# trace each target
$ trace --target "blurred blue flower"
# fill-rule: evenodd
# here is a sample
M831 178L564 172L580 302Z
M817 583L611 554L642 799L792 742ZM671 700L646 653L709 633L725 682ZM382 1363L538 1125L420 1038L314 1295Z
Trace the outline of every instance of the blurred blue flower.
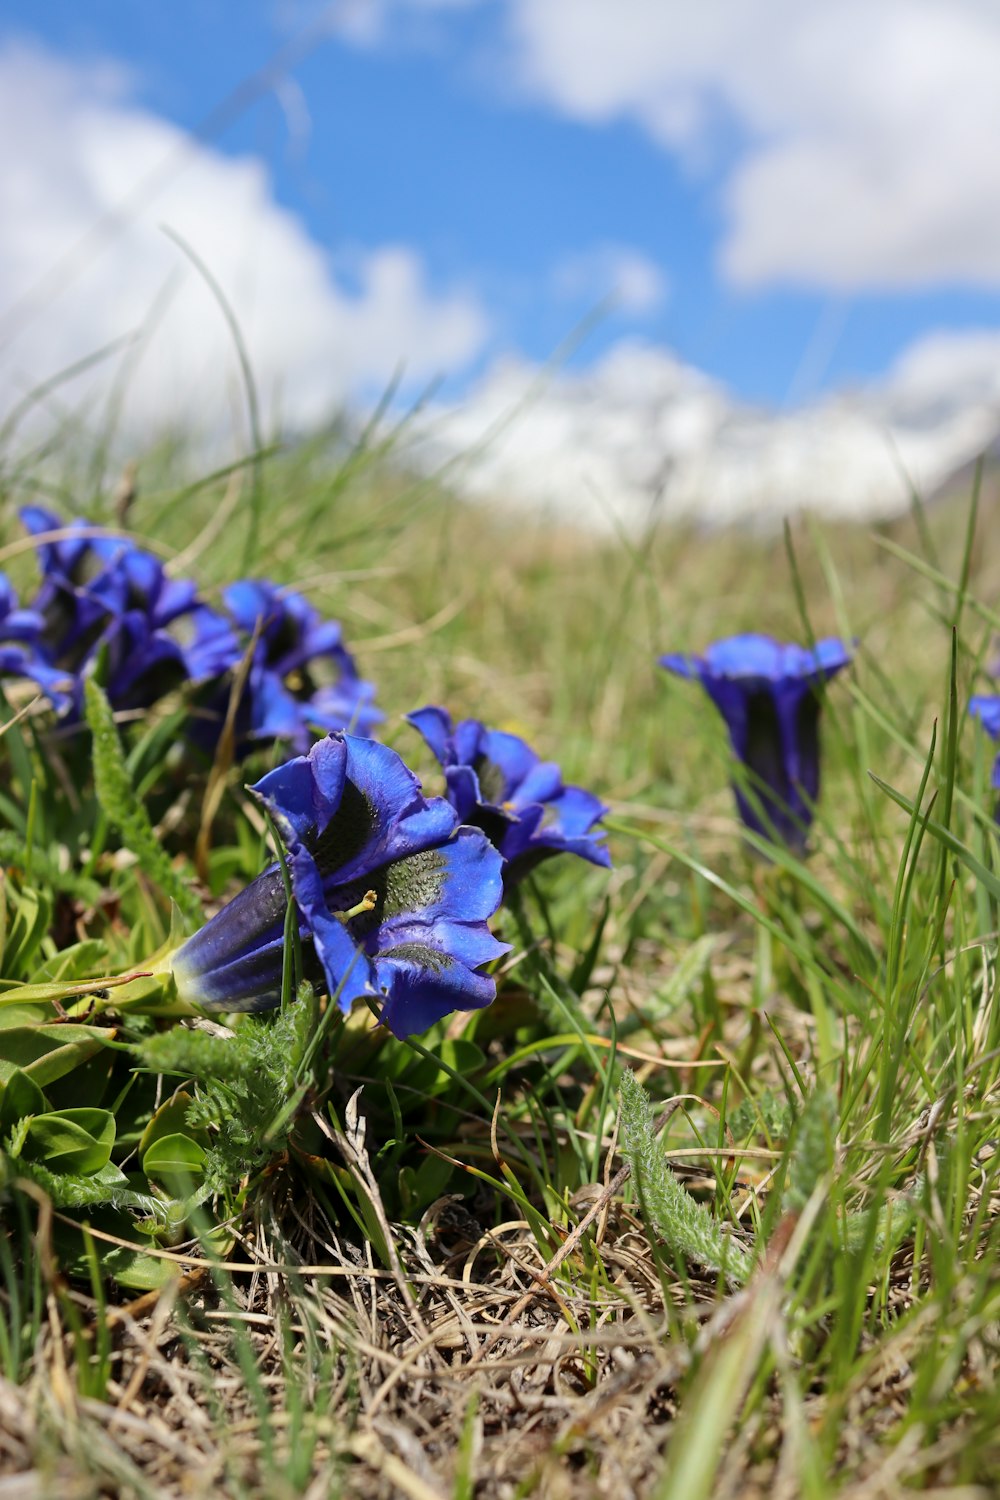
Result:
M983 728L993 741L1000 740L1000 695L978 695L971 698L969 704L969 713L980 720ZM991 785L993 789L1000 790L1000 754L994 761L991 776Z
M37 645L44 622L38 611L19 607L15 591L5 575L0 574L0 675L11 675L28 678L36 683L57 707L65 707L68 702L66 675L50 667L38 653Z
M443 798L425 799L419 783L394 751L370 740L333 732L309 751L267 774L251 791L271 816L284 843L309 976L320 979L345 1013L355 999L369 994L383 998L382 1020L399 1038L423 1030L451 1011L482 1008L495 998L495 982L478 969L508 950L491 935L487 923L502 898L501 859L481 832L460 826L456 813ZM280 868L273 864L183 945L173 957L172 970L180 997L211 1010L256 1010L274 1008L280 998L286 901Z
M533 749L515 735L486 728L479 720L467 719L453 725L450 715L441 707L429 705L405 717L420 733L444 769L447 797L462 822L483 829L505 859L504 879L508 889L545 858L562 853L574 853L597 865L611 866L603 830L590 831L608 809L594 795L577 786L564 786L558 765L542 761Z
M42 539L55 530L69 535L38 543L38 556L43 578L32 607L42 620L37 649L49 665L72 680L72 693L60 707L79 714L83 677L101 648L107 651L105 691L115 709L146 707L185 681L199 682L223 674L239 656L238 642L230 623L199 600L194 581L168 578L159 559L119 537L75 535L88 529L82 519L65 526L59 517L41 507L28 506L19 513L29 533Z
M745 633L709 645L702 656L672 652L660 658L660 665L680 676L699 679L727 724L733 750L749 775L750 785L737 779L734 790L739 811L747 826L801 851L812 819L820 785L819 723L821 704L820 686L852 661L850 651L839 639L820 640L813 649L778 642L764 635Z
M343 645L339 623L324 619L304 597L293 591L279 589L270 581L246 579L229 586L222 595L227 608L248 639L258 631L246 684L236 715L236 741L243 751L253 743L281 739L303 754L315 740L315 732L342 729L366 737L383 716L373 705L374 685L360 678L353 658ZM220 693L211 709L220 728L228 703L228 693Z

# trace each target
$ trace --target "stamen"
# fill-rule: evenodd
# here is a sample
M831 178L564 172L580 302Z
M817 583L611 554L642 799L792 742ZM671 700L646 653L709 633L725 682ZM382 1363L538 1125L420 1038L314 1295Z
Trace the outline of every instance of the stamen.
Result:
M374 911L378 901L377 891L369 889L358 904L346 911L333 913L343 924L355 917Z

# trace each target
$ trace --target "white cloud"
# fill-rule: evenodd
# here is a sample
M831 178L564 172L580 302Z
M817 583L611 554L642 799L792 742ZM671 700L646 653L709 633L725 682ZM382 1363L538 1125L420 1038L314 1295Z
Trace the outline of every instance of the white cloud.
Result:
M952 406L991 406L1000 413L1000 329L974 330L968 331L938 330L927 333L906 349L894 364L883 386L895 411L932 408L945 399Z
M129 103L122 80L104 70L77 70L35 50L11 45L0 51L0 135L11 147L0 157L0 403L144 322L172 274L181 280L129 382L125 419L142 431L179 420L215 427L242 405L231 338L210 292L159 226L168 225L192 247L223 289L239 320L266 409L293 425L319 421L349 394L383 388L402 364L411 388L439 374L456 372L481 350L490 330L479 299L467 290L435 291L413 249L390 245L354 252L353 290L338 282L330 253L310 239L299 219L276 203L266 169L253 158L232 159L188 139L177 127ZM18 316L44 274L57 262L66 274L46 285L41 311L22 322ZM155 174L159 186L138 207L132 193ZM90 235L99 222L106 226L98 244ZM133 209L115 217L126 200ZM161 172L164 162L180 170Z
M439 408L426 432L425 463L453 460L455 483L472 495L602 530L613 524L635 530L655 511L667 519L715 526L735 522L774 526L783 516L809 508L830 518L859 519L896 515L909 505L911 483L927 496L990 443L1000 429L1000 330L928 335L903 354L883 382L784 413L741 404L721 385L663 350L633 341L622 342L591 370L547 377L523 362L498 363L459 407Z
M665 304L669 284L662 270L648 257L631 247L613 243L604 243L585 251L568 256L554 269L552 290L562 299L594 306L606 300L610 302L612 310L630 315L641 315L657 311Z
M507 17L513 70L522 87L575 118L596 124L629 117L693 169L722 168L726 225L720 253L721 267L732 282L747 285L778 281L841 289L922 286L945 281L1000 287L1000 192L995 145L1000 135L1000 8L980 0L838 0L836 4L803 4L801 0L718 0L697 7L645 0L509 0Z

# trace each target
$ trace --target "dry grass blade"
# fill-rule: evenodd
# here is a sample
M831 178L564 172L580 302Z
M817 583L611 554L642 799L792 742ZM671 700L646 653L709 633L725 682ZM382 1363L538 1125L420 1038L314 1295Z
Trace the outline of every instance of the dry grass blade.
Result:
M382 1233L391 1271L398 1290L416 1329L429 1347L433 1347L433 1341L425 1326L399 1257L392 1228L382 1202L379 1186L371 1167L365 1143L366 1126L358 1108L358 1101L362 1090L358 1089L348 1102L345 1111L345 1131L338 1130L316 1110L312 1116L319 1129L337 1148L347 1165L353 1170L364 1187Z
M504 1326L494 1332L474 1358L473 1364L484 1361L505 1332L525 1310L534 1298L550 1288L551 1278L574 1252L595 1220L605 1213L611 1202L624 1186L631 1174L631 1166L625 1162L599 1192L581 1220L567 1236L564 1242L541 1271L534 1278L535 1286L518 1301L507 1316ZM659 1117L655 1127L658 1134L664 1128L683 1101L679 1098L672 1101Z

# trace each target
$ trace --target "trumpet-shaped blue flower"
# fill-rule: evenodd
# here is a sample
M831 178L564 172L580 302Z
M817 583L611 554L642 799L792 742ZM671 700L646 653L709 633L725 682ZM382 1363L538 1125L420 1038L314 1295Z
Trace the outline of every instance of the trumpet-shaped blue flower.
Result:
M851 653L839 639L820 640L813 649L778 642L764 635L744 634L713 643L700 656L671 652L660 659L662 667L681 676L699 680L726 722L733 750L749 774L752 796L748 796L745 783L733 782L740 815L749 828L776 837L794 848L803 848L820 788L819 724L821 703L820 686L851 662Z
M55 514L34 505L21 510L21 518L30 533L43 539L50 532L63 531L64 537L38 543L42 582L32 607L43 619L37 647L49 665L72 678L73 691L63 706L79 711L83 676L101 648L107 651L107 694L115 708L144 707L184 681L200 681L222 674L238 657L238 642L230 624L200 601L193 581L168 578L159 559L119 537L86 536L86 523L77 519L67 528Z
M983 728L993 741L1000 740L1000 695L975 695L969 701L969 713L980 720ZM994 761L991 776L991 785L993 789L1000 790L1000 754Z
M467 719L453 725L450 715L441 707L429 705L406 716L420 733L444 769L447 797L463 822L483 829L505 859L504 880L509 888L545 858L561 853L574 853L597 865L610 866L603 830L591 831L607 809L595 796L579 787L564 785L558 765L544 761L518 736L486 728L479 720Z
M248 640L256 630L257 634L247 680L237 712L236 733L240 746L281 739L303 754L319 732L343 729L366 737L383 716L373 705L374 685L360 678L353 658L343 645L339 623L324 619L301 594L279 589L268 581L244 579L224 590L224 604ZM228 698L221 692L211 710L219 727L225 714Z
M481 832L459 826L459 818L444 798L425 799L418 781L392 749L356 736L333 732L303 755L270 772L251 790L272 818L284 843L307 965L345 1012L359 996L381 996L383 1022L400 1038L422 1030L453 1010L482 1008L495 998L495 983L480 968L507 950L486 926L502 895L501 859ZM286 898L280 867L271 865L175 953L171 967L180 996L211 1010L256 1010L272 1008L280 1001Z

